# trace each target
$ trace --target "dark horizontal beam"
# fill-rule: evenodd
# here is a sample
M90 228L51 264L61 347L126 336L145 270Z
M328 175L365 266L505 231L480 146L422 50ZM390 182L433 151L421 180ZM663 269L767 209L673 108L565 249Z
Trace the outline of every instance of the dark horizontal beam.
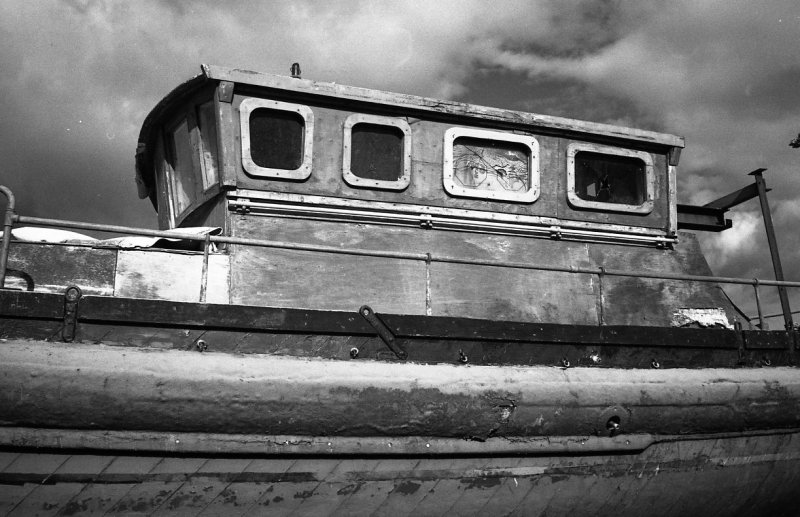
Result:
M678 226L678 230L712 231L716 232L726 230L732 226L732 222L724 217L726 209L704 206L677 204Z
M608 345L646 347L734 349L741 347L787 349L787 333L780 331L746 331L742 334L732 330L634 326L603 326L501 321L431 316L378 314L395 337L416 340L439 340L475 342L536 343L575 345ZM311 334L353 335L373 336L377 333L356 310L350 312L230 305L92 296L85 296L78 302L78 322L127 325L160 326L174 328L192 328ZM0 318L14 318L60 320L64 318L64 295L4 290L0 292Z
M758 197L758 192L756 184L754 183L704 205L704 207L727 210L751 199Z

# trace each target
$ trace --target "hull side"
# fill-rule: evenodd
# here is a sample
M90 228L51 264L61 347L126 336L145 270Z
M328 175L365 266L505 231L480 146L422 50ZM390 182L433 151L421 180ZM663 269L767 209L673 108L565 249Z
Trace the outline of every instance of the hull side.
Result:
M796 515L795 492L799 479L800 433L783 434L659 442L636 454L498 456L368 456L338 457L179 455L160 454L134 455L85 454L68 451L34 452L20 448L0 453L0 514L100 515L104 513L206 515L446 515L590 515L594 516L689 515Z

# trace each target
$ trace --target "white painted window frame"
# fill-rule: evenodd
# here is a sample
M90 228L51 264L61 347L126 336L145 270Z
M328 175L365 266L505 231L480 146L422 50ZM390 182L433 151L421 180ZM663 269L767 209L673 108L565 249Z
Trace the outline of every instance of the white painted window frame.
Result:
M646 215L652 212L654 208L655 190L654 164L650 153L611 146L589 143L570 143L567 148L567 196L569 204L575 208L617 212L622 212ZM640 159L645 165L645 181L646 185L645 200L642 204L637 205L603 202L586 200L579 197L575 188L575 158L578 152L590 152L614 156Z
M312 168L312 157L314 126L314 116L312 111L308 106L265 99L255 98L247 98L242 101L239 107L240 117L242 163L244 169L251 175L258 177L299 180L304 180L311 176ZM251 153L251 141L249 129L249 121L251 113L255 110L261 108L298 113L303 118L304 124L303 158L300 166L296 169L282 169L262 167L258 165L253 161Z
M467 128L450 128L445 132L443 150L443 182L445 191L452 195L496 201L507 201L523 203L534 203L540 195L539 146L538 140L533 135L524 135L495 131ZM457 185L454 178L454 170L453 149L455 140L460 137L466 137L512 143L522 144L528 148L530 153L529 171L530 177L529 190L522 192L482 191L478 189L471 189Z
M409 124L403 119L365 114L351 114L345 121L343 129L343 167L342 172L344 181L350 186L403 191L409 186L411 177L411 130ZM403 134L403 169L399 180L375 180L358 176L351 171L352 131L353 127L360 123L398 128Z

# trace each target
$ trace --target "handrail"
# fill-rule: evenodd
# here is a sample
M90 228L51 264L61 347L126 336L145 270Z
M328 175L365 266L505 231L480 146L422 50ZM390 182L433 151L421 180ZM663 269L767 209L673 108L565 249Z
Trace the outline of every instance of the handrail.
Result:
M22 216L15 216L16 221L25 224L120 233L204 242L245 245L264 247L360 256L365 256L484 266L572 273L685 281L765 286L779 286L800 288L800 281L782 281L715 276L660 273L645 271L629 271L609 269L603 267L591 268L567 266L552 266L506 261L473 259L435 255L426 253L380 251L320 245L303 244L236 237L200 235L102 224Z

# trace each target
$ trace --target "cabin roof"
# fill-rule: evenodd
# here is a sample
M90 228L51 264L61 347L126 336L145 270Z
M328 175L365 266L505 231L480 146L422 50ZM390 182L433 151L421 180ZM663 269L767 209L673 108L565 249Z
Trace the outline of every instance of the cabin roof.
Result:
M201 65L203 75L210 79L321 96L431 112L525 125L541 128L583 133L663 145L671 147L684 147L684 138L676 135L579 120L490 107L438 99L344 85L333 82L321 82L284 76L209 65Z
M534 130L589 135L595 137L617 139L673 148L684 148L684 138L670 134L606 124L497 108L344 85L333 82L320 82L292 77L202 64L200 74L177 87L159 102L147 116L140 132L137 154L137 174L147 186L152 186L154 182L152 165L147 144L152 140L155 127L177 102L195 93L206 83L227 81L237 84L336 100L385 106L416 113L478 120Z

